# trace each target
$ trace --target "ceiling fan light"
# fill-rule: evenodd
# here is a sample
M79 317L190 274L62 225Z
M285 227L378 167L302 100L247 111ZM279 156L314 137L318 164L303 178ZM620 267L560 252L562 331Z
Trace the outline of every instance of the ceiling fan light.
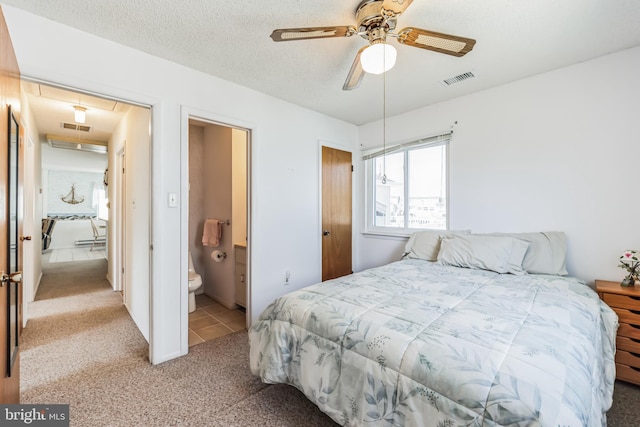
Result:
M386 43L376 43L366 48L362 53L360 58L362 67L365 72L372 74L381 74L391 69L395 65L397 53L395 48L393 46Z
M81 123L81 124L85 123L86 115L86 110L84 107L78 106L74 106L74 121L77 123Z

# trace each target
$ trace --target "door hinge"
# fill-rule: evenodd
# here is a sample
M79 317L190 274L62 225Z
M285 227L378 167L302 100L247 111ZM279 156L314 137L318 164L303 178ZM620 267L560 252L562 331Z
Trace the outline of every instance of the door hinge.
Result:
M351 165L351 171L354 172L354 167L355 166Z

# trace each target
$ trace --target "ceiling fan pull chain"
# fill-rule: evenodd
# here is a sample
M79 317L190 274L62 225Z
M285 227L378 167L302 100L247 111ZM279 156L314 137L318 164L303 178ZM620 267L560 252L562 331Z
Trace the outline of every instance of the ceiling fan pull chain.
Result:
M383 74L383 175L381 180L382 184L386 184L387 180L386 173L386 74L386 70ZM383 63L386 63L386 57L384 49L383 52Z

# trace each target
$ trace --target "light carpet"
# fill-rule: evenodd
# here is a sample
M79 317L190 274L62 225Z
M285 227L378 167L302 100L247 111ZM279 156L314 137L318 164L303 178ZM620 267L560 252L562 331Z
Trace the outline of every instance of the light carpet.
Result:
M105 279L106 259L79 263L57 263L43 267L44 274L36 300L29 308L30 320L23 334L21 349L21 403L70 404L71 426L325 426L335 424L314 406L295 388L279 385L266 385L250 374L248 367L248 341L246 332L240 332L194 346L187 356L155 366L148 362L148 345L123 306L120 293L113 292Z
M35 302L29 305L30 319L24 332L21 347L21 403L70 403L71 426L283 426L331 426L336 424L307 400L297 389L284 385L265 385L250 374L248 366L248 341L246 332L239 332L194 346L186 356L154 366L147 361L148 345L123 307L120 293L113 292L105 279L106 259L79 263L58 263L44 267L44 276ZM620 382L616 384L613 407L608 415L608 427L618 427L636 425L640 416L640 387Z

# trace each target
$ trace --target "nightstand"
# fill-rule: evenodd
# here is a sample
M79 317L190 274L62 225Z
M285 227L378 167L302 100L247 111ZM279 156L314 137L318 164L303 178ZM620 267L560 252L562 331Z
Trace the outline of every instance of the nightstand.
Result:
M621 380L640 385L640 286L622 287L619 282L595 280L596 290L602 300L616 312L619 318L619 327L617 333L615 362L616 360L616 378Z

